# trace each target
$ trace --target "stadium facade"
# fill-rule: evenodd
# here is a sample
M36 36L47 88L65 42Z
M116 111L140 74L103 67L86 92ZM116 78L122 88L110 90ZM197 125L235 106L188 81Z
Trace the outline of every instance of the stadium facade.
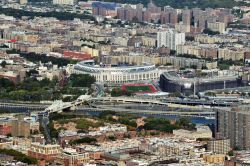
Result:
M160 75L167 70L160 69L158 68L154 65L134 66L122 66L116 67L106 66L94 65L94 61L92 60L86 60L88 61L83 61L76 64L73 69L73 73L80 74L89 74L95 77L97 82L116 83L127 83L131 82L132 83L159 79Z
M218 89L233 88L243 86L242 78L237 75L231 74L220 76L207 77L189 78L185 78L180 76L174 71L167 71L169 72L164 72L160 77L160 86L163 91L172 93L175 92L179 92L185 95L197 94L198 92L202 92L204 91Z

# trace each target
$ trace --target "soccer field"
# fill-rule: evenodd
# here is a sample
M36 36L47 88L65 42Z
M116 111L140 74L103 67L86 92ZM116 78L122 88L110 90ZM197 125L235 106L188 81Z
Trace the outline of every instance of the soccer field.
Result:
M122 90L123 90L133 93L152 93L157 92L157 91L153 85L149 84L126 84L122 86Z
M134 92L152 92L150 87L148 86L127 86L126 89L127 91Z

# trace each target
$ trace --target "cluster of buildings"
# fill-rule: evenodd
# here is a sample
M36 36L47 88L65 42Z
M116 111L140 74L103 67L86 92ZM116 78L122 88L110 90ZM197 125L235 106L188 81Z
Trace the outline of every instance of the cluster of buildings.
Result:
M25 65L26 60L22 58L18 55L14 54L6 54L3 50L0 54L1 59L0 62L2 64L6 63L5 64L7 65L2 65L0 69L0 78L7 78L15 83L17 83L23 81L26 76L26 72L27 70L25 67L33 64L27 63Z
M166 5L164 8L158 7L151 2L145 7L141 4L132 5L128 4L120 5L121 4L107 3L103 2L102 5L96 5L95 1L93 4L93 14L105 16L112 16L116 15L118 19L120 19L123 21L144 22L165 24L169 24L174 27L177 27L182 30L186 32L195 31L199 31L205 28L209 28L214 31L217 31L221 33L225 33L225 29L229 22L233 21L234 17L229 9L216 9L206 8L204 11L198 8L190 9L175 9Z
M249 131L247 130L247 126L249 125L248 121L249 115L249 106L245 106L234 108L222 109L217 111L217 118L216 137L221 138L229 138L231 147L242 149L249 149L250 144L248 140L249 136Z
M174 164L183 164L216 165L223 165L232 160L226 160L227 153L231 150L231 144L230 139L212 139L212 132L208 126L197 126L197 131L178 130L174 130L172 135L163 133L157 136L148 136L144 137L140 136L134 131L128 131L126 126L118 124L106 124L90 131L84 133L62 129L58 136L58 142L53 144L45 144L46 139L40 132L39 127L39 123L35 120L35 116L27 116L19 115L17 120L11 116L4 116L1 120L1 126L0 130L1 134L0 141L0 149L12 149L34 158L38 160L39 165L44 165L48 162L56 164L61 164L69 166L82 165L112 164L137 166L142 165L148 165L156 162L163 161ZM74 144L70 144L71 141L83 139L81 138L93 138L97 139L97 142L93 144L84 143ZM12 157L8 155L0 155L2 164L14 161ZM100 139L104 134L109 139ZM203 148L206 143L208 147L208 149ZM243 157L242 156L238 161L242 161ZM110 137L116 138L110 141ZM10 120L10 125L6 122ZM209 141L202 141L203 139Z
M1 51L0 54L0 63L6 65L1 65L0 70L0 78L6 78L10 80L14 83L16 84L21 82L25 80L25 79L29 77L33 77L39 80L47 79L52 80L53 78L57 78L60 80L63 76L64 78L64 71L66 70L61 67L58 67L58 65L54 65L50 62L45 64L41 63L36 64L32 62L26 60L26 59L15 53L11 54L7 54L5 51ZM35 73L27 74L31 71L35 71Z
M60 131L58 136L58 140L61 146L64 147L69 145L70 143L70 141L85 138L94 138L98 140L98 141L102 141L109 140L110 136L115 138L116 139L121 139L126 137L129 135L130 137L134 137L136 136L136 132L130 131L128 131L126 126L118 124L105 124L105 125L93 130L88 131L90 132L86 132L82 133L77 131L79 130L69 129Z
M56 164L61 164L66 166L107 164L128 165L134 166L167 163L173 165L185 165L190 164L194 165L227 166L231 164L236 164L240 165L249 164L249 151L238 151L242 149L249 149L248 141L247 121L248 115L246 106L241 108L227 109L219 109L216 114L217 120L215 138L213 138L213 131L207 126L197 125L196 130L192 131L181 129L173 130L172 134L160 132L159 135L153 135L141 136L135 131L129 131L125 125L117 124L105 124L97 128L93 128L88 131L83 132L74 131L63 129L59 132L57 143L49 144L45 144L46 140L40 132L38 123L35 116L25 116L19 115L18 119L4 115L1 119L0 132L0 149L12 149L34 158L38 160L39 165L44 165L49 162ZM94 143L83 143L71 144L71 141L85 139L94 138L98 141ZM0 155L1 161L6 164L16 160L9 155ZM229 153L234 153L234 156L230 156ZM238 149L233 151L236 146ZM156 132L154 131L146 131L149 132ZM103 139L105 135L106 139Z
M55 5L72 5L76 4L76 0L53 0L52 4L53 3Z
M210 153L205 152L205 149L201 150L197 150L203 145L201 143L195 142L188 142L187 140L183 140L176 138L172 137L156 138L158 137L146 138L134 139L120 140L114 141L110 143L105 142L97 145L82 145L77 147L80 151L97 152L101 153L101 157L103 157L106 159L117 161L121 160L128 165L148 165L160 159L165 160L178 159L177 162L180 163L187 163L191 162L192 163L209 164L205 158L199 156L199 152L201 154L203 153L210 157ZM221 156L221 161L215 164L221 164L224 162ZM197 154L197 159L194 154L195 153ZM197 149L193 148L196 147Z
M134 5L110 3L94 1L96 2L82 2L83 5L91 4L92 11L98 23L88 20L83 20L77 19L64 21L51 18L36 17L28 21L25 19L17 19L6 16L0 17L1 43L5 44L10 49L20 50L22 52L29 52L51 56L58 58L64 58L82 61L74 65L69 65L65 68L67 74L78 73L90 74L95 77L98 82L116 83L137 82L142 82L146 80L156 80L168 69L192 68L201 69L216 69L218 65L217 61L221 59L226 60L238 61L246 64L250 61L249 47L248 43L249 37L246 32L236 33L230 33L226 29L226 25L237 17L231 15L231 10L227 9L208 9L202 10L197 8L191 9L174 9L170 7L164 7L163 11L158 7L155 6L151 1L145 9L141 4ZM160 19L162 25L152 24L127 24L126 20L130 21L135 20L148 22L152 19L155 20ZM208 29L215 31L220 31L222 34L213 36L201 33L203 29ZM52 3L65 4L77 3L67 0L61 1L55 1ZM61 73L52 71L47 78ZM181 28L181 25L188 26L190 30L186 31ZM6 75L11 75L15 74L6 71ZM48 73L49 69L46 69L42 74ZM111 18L117 16L117 19ZM54 68L52 70L60 71ZM95 61L95 63L90 62L88 61ZM191 42L188 38L192 38Z
M217 37L218 41L219 42L224 43L228 43L221 47L218 43L214 41L210 41L211 36L210 38L208 35L201 35L194 39L198 41L199 41L199 45L197 42L186 42L186 44L177 46L176 50L178 54L184 54L195 55L196 57L203 58L218 59L229 60L245 62L249 59L249 47L246 47L242 45L236 45L238 44L236 43L240 41L235 41L233 40L238 40L234 38L232 39L234 42L229 41L229 42L222 41L220 37ZM216 40L214 37L212 40Z
M145 8L141 3L136 5L94 1L80 2L73 0L53 0L52 6L34 10L27 0L19 0L19 5L3 2L4 7L28 11L63 11L62 6L73 14L76 14L78 10L84 11L94 17L96 21L85 19L61 20L56 18L34 17L23 17L19 19L11 16L0 15L0 78L6 78L16 83L22 82L27 76L29 71L33 71L29 77L34 77L39 80L56 78L60 79L71 74L88 74L95 77L96 81L111 86L120 85L126 83L142 83L153 82L157 90L172 93L178 92L185 96L194 96L201 92L217 89L222 89L245 87L250 86L250 41L249 30L244 29L230 28L232 22L248 23L250 9L240 7L236 10L245 11L241 19L234 15L232 10L223 8L215 9L208 8L176 9L168 6L158 7L151 2ZM64 129L64 126L58 127L58 137L53 144L45 144L46 138L40 134L40 126L37 117L0 117L0 148L13 149L39 160L40 165L50 162L67 166L108 164L121 166L158 165L164 164L177 165L214 165L218 166L245 165L249 164L250 134L248 130L250 124L249 107L244 105L241 107L220 109L216 110L216 124L214 133L206 126L198 126L196 131L181 130L174 130L172 135L161 133L157 136L139 136L137 131L130 131L126 126L118 124L106 124L96 129L88 131L83 131ZM23 54L27 56L48 57L68 60L69 64L61 67L51 63L32 63L23 58ZM10 155L0 155L0 161L8 162L14 160ZM85 139L96 139L96 143L76 143ZM236 65L224 70L218 69L227 63ZM15 54L7 53L11 50L17 50ZM233 157L228 154L233 152L237 153ZM234 151L239 149L247 151Z
M10 135L14 137L28 137L34 132L38 132L39 130L39 123L35 117L26 117L21 115L17 117L1 117L0 124L0 135L6 135L4 136Z

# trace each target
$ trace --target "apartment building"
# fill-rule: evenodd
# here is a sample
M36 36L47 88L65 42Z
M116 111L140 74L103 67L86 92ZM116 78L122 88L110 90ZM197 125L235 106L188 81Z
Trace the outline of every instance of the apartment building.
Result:
M224 139L225 138L230 139L230 146L233 148L238 147L236 148L243 149L250 149L250 130L249 132L250 124L250 120L249 107L245 106L241 106L243 107L230 108L226 109L221 109L217 110L216 115L217 122L216 127L216 137Z
M60 145L55 145L57 144L53 145L49 144L46 145L38 143L32 143L30 149L28 151L28 155L35 158L40 159L51 160L55 159L55 157L59 155L60 153L61 155L61 149Z
M173 50L176 50L177 46L183 44L185 44L185 33L183 33L177 32L172 29L167 30L169 31L165 31L159 32L157 34L157 47L165 47L169 48Z
M74 5L75 4L75 0L53 0L53 4L58 5Z
M213 31L218 32L222 34L226 33L225 32L226 27L225 23L221 22L208 22L207 27L209 29Z
M237 60L244 60L245 55L245 51L241 49L237 49L235 48L231 49L227 48L219 48L218 51L218 58L221 59L219 58L226 60L230 60L230 59L234 61Z
M230 145L230 139L213 139L209 141L208 142L208 150L211 151L216 154L229 154L227 153L231 150Z

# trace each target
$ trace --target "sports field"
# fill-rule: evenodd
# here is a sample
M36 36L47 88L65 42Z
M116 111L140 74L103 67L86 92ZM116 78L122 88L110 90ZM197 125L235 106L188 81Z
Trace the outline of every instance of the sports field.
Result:
M152 93L157 92L157 91L153 85L149 84L125 84L122 86L122 90L127 91L133 93Z
M129 86L125 88L127 89L125 90L132 92L139 92L143 91L143 92L147 91L150 92L151 90L149 86Z

